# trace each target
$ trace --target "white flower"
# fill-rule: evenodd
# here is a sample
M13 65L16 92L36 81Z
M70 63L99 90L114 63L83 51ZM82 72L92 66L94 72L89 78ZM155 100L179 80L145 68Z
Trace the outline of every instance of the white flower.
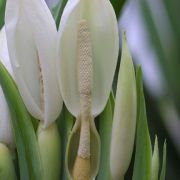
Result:
M15 146L14 137L12 131L10 119L11 118L10 115L7 103L3 92L1 86L0 89L0 143L3 143L12 148ZM12 76L12 68L9 60L9 56L7 48L7 42L6 38L5 29L3 28L0 32L0 60L6 68L10 73Z
M69 0L64 10L61 20L59 30L59 44L58 48L59 58L57 62L57 65L59 82L63 99L69 111L75 116L80 112L80 104L79 81L78 76L79 72L78 67L78 36L80 27L80 21L87 25L90 36L90 41L92 52L92 61L93 71L92 78L93 76L92 85L92 93L91 97L92 101L92 115L95 116L99 114L104 108L106 104L111 89L112 83L117 61L118 55L119 43L117 22L115 14L113 8L108 0Z
M7 40L10 57L17 85L21 95L28 110L34 117L40 120L44 121L44 126L46 127L50 124L56 119L60 112L62 106L62 102L57 83L56 69L55 67L57 32L55 23L51 14L44 0L7 0L6 9L5 24L7 36Z

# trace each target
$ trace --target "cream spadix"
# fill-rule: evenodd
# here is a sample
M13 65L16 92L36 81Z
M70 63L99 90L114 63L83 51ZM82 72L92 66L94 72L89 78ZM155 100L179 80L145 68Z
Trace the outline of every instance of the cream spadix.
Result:
M8 147L13 148L14 148L15 145L14 138L12 131L10 120L10 115L7 103L3 92L0 86L0 143L3 143L7 145ZM7 46L7 44L5 31L4 27L0 32L0 60L10 73L12 76L12 68L10 63L8 51Z
M118 30L116 17L113 9L109 1L110 0L69 0L64 10L61 20L59 30L59 44L58 48L59 58L57 62L58 73L58 77L62 95L64 101L69 111L76 117L80 111L80 100L78 72L78 35L79 23L82 19L86 21L91 40L92 50L93 71L92 92L91 98L92 102L92 107L91 111L93 116L97 115L103 110L108 99L111 87L117 61L119 45Z
M116 94L115 107L113 121L112 134L111 145L110 160L110 164L112 179L119 179L119 180L123 179L126 172L130 163L131 158L134 144L134 140L136 123L137 99L136 101L136 85L135 74L132 59L128 47L126 37L124 32L123 36L122 49L122 54L119 73L118 78L117 90Z
M5 23L7 36L8 47L11 61L17 85L26 106L30 113L36 118L43 121L46 127L56 119L59 114L61 109L62 103L57 82L56 70L55 65L57 32L54 20L44 0L7 0L6 9Z

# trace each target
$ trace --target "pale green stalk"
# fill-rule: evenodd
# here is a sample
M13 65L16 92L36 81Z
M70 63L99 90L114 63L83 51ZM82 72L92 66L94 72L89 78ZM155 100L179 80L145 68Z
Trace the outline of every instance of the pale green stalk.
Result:
M0 144L0 179L3 180L16 180L16 176L13 162L12 156L10 151L6 145L1 143Z
M60 176L61 160L61 153L60 138L58 130L56 123L51 124L48 128L44 129L42 123L40 123L38 129L37 133L41 159L42 161L43 171L44 173L43 180L59 180Z

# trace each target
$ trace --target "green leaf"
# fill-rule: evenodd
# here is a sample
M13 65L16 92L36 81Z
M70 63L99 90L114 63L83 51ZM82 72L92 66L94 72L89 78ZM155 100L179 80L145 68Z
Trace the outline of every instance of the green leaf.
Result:
M151 176L151 180L158 180L159 178L158 179L159 173L159 152L158 143L158 139L156 135L155 139L154 148L152 159L152 167Z
M151 180L151 164L152 152L150 139L147 121L146 111L145 102L143 91L143 87L142 72L140 67L138 67L136 72L137 94L137 124L136 141L136 145L135 160L133 174L133 180Z
M2 87L4 93L10 110L11 117L11 121L15 137L16 146L17 148L18 156L20 167L20 175L22 180L41 180L42 178L42 171L40 157L39 150L37 142L36 135L34 131L30 116L26 109L21 97L13 80L1 62L0 65L0 83Z
M52 14L55 20L57 28L59 27L60 20L65 6L68 0L60 0L56 6L56 8L55 6L52 10Z
M160 176L160 180L165 180L166 170L166 160L167 152L166 147L167 145L165 140L163 148L163 159L161 172Z
M106 106L104 110L100 115L98 119L99 121L99 133L101 141L101 150L100 163L100 167L97 178L95 179L100 180L107 180L111 179L110 168L110 148L111 138L112 122L113 118L112 111L111 102L114 103L112 98L110 94L110 96Z
M117 18L118 20L118 16L119 17L124 4L125 4L126 0L110 0L115 12Z
M6 4L6 0L0 0L0 29L3 27L4 23L5 9Z
M61 145L62 151L61 149L62 155L61 153L62 158L61 163L62 164L61 169L61 180L67 180L68 178L68 176L66 172L65 165L65 157L67 144L69 137L71 131L74 123L74 119L72 115L69 112L65 106L66 105L64 105L60 116L57 121L59 129L60 137L61 135Z

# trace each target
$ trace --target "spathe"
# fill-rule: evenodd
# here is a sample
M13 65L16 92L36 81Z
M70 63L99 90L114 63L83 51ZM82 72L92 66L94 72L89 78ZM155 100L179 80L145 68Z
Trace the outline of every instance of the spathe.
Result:
M75 116L79 113L80 107L80 96L78 90L78 71L77 67L78 59L77 61L78 56L77 52L78 42L78 25L81 20L86 20L90 33L92 46L93 74L92 99L92 112L93 116L98 115L104 108L108 99L112 84L114 74L118 57L119 43L118 30L116 17L113 8L108 0L103 0L99 1L95 0L69 0L64 10L61 20L59 30L59 40L58 51L59 59L57 59L58 78L60 86L63 99L69 111Z
M62 106L62 102L57 83L57 79L55 66L56 50L57 32L54 20L45 2L46 1L41 0L37 1L38 0L7 0L6 9L5 23L7 36L8 47L11 61L14 72L17 85L26 106L29 112L36 118L40 120L44 121L44 126L46 127L50 124L56 119L60 112Z

